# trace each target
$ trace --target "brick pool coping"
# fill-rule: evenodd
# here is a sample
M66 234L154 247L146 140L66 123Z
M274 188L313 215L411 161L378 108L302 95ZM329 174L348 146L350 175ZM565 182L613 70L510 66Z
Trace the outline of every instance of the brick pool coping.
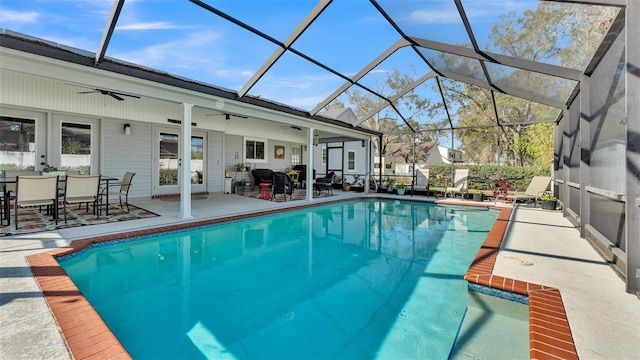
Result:
M293 210L346 201L344 199L320 203L303 205L234 216L190 222L122 233L87 238L73 241L68 246L27 257L27 261L51 311L61 331L69 352L74 359L132 359L103 320L59 265L56 258L79 251L93 244L220 223ZM558 289L532 283L492 275L492 271L497 259L498 252L511 217L512 209L465 202L456 203L446 202L447 205L479 206L500 211L497 219L464 277L468 282L529 296L529 328L530 358L535 359L578 359L575 347L563 303ZM402 199L412 201L425 201L413 199Z

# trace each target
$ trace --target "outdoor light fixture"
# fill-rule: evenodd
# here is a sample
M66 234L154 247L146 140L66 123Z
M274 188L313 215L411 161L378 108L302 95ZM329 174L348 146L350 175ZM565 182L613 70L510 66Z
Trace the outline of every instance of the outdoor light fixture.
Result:
M124 134L128 136L131 134L131 128L130 124L124 124Z
M362 147L365 147L365 140L362 140Z

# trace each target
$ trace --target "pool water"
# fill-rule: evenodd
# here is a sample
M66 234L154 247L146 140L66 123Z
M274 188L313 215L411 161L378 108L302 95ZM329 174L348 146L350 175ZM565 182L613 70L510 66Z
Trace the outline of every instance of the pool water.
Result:
M449 356L467 308L467 284L463 276L497 217L497 211L390 200L362 200L322 206L109 244L100 244L59 260L61 265L109 326L128 352L136 359L270 358L284 359L341 358L445 359Z
M450 357L451 360L464 359L529 359L529 324L528 305L473 291L469 291L468 296L468 308L458 336Z

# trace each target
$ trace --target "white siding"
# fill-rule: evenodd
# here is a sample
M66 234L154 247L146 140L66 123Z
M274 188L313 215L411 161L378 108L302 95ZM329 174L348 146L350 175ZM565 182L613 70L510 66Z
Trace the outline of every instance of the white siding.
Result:
M119 101L111 97L97 93L77 94L83 91L90 91L90 89L68 85L58 81L2 70L0 74L3 78L0 90L0 103L28 107L46 109L52 111L67 112L102 117L106 117L160 123L166 123L168 118L177 119L182 119L182 108L180 104L157 100L145 97L139 99L127 97L124 101Z
M153 147L153 137L152 124L148 123L117 119L104 119L102 126L102 161L101 174L122 179L125 172L129 171L137 173L133 179L129 194L130 197L152 197ZM131 136L124 135L123 128L125 123L131 124Z
M211 131L208 134L208 146L207 167L208 171L207 184L207 188L209 192L223 192L223 184L225 164L223 160L223 150L224 146L223 137L223 133Z

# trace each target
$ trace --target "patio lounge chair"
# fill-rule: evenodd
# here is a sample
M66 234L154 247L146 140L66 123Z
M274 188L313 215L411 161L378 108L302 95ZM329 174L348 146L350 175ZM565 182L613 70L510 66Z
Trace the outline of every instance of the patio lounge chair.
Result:
M421 168L416 170L416 179L415 183L412 184L412 196L414 192L414 191L418 190L419 191L426 191L428 195L429 185L429 169L423 169Z
M534 176L526 189L524 195L518 195L510 196L507 198L513 201L511 202L515 205L517 201L524 201L531 202L533 199L534 207L536 207L538 201L543 194L549 186L551 180L551 176Z
M460 193L463 200L464 200L464 194L468 192L468 183L469 169L456 169L454 176L454 183L452 187L446 187L445 194L450 194L451 198L455 197L455 194Z

